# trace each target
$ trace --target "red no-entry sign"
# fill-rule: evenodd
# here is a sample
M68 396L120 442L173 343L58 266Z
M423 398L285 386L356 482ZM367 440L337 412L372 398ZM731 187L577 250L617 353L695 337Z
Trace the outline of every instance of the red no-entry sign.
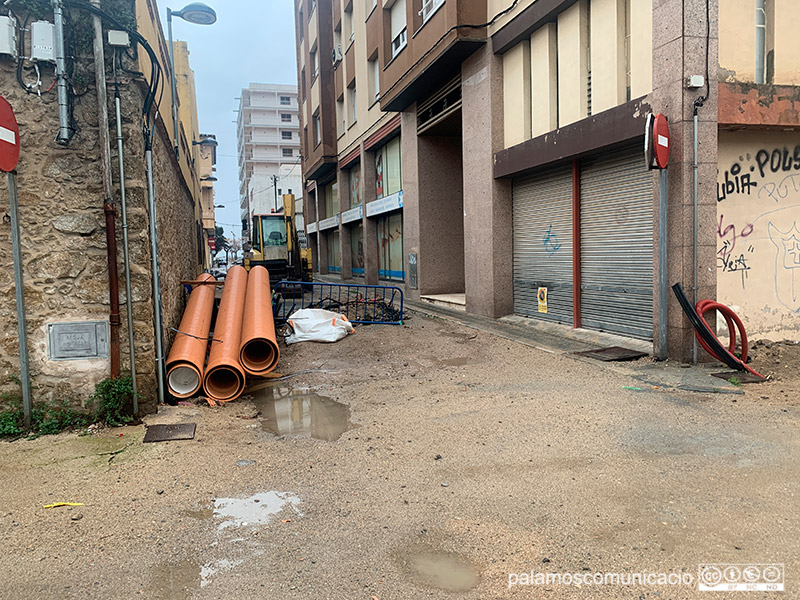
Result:
M7 172L13 171L17 165L20 153L19 130L17 122L11 106L5 98L0 97L0 171Z
M652 146L656 164L659 168L663 169L667 167L669 161L670 147L670 135L668 121L665 115L660 113L654 117Z

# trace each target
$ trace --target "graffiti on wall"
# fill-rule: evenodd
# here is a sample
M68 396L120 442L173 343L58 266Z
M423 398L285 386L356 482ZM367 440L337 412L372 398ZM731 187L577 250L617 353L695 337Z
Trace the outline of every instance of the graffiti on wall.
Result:
M559 241L557 233L552 231L552 225L550 225L547 231L543 237L543 244L546 252L551 256L557 252L561 248L561 244Z
M756 306L766 315L773 315L775 321L780 322L780 312L785 308L794 313L800 312L800 171L800 145L782 144L755 146L744 152L734 152L747 146L739 143L730 148L720 147L721 161L717 186L718 213L717 232L717 250L718 285L721 300L740 305ZM735 288L730 287L729 278L735 278ZM747 139L730 134L732 140ZM779 133L765 137L777 138Z

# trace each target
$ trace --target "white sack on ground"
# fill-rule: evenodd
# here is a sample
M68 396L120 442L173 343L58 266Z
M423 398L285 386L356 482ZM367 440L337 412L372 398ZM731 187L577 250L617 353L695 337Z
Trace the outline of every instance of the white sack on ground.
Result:
M288 320L293 329L294 333L286 338L286 344L308 341L325 342L336 342L355 330L352 325L343 314L321 309L302 309L293 313Z

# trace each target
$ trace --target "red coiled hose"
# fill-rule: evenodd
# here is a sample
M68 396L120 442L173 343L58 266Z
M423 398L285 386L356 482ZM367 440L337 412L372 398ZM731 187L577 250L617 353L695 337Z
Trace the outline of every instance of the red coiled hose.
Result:
M705 320L705 313L714 310L720 312L724 318L728 327L730 340L728 348L728 352L733 356L736 361L740 363L745 370L759 377L766 379L765 377L747 365L746 363L748 355L748 344L746 332L743 324L741 320L732 309L725 305L711 300L705 299L698 302L695 308L698 315L701 320L716 338L716 335ZM722 362L725 362L703 339L696 330L695 334L699 344L713 357ZM737 358L734 353L736 345L736 329L738 329L741 340L741 345L742 349L741 358Z

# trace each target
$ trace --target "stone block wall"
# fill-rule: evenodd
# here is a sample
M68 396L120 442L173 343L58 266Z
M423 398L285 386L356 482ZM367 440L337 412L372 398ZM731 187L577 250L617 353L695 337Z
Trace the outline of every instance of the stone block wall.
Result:
M75 61L88 85L73 99L77 133L65 148L54 141L59 123L55 89L41 96L26 93L16 82L15 62L4 56L0 58L0 89L15 111L20 128L22 152L18 168L18 192L28 339L34 402L65 400L77 406L86 406L97 382L109 376L109 359L54 361L48 359L47 323L109 319L109 296L96 95L94 88L93 63L89 55ZM121 88L136 357L141 412L156 410L154 336L147 187L141 113L144 90L143 83L126 77ZM163 319L168 342L173 338L169 328L178 326L186 298L179 281L195 277L199 266L193 197L183 180L163 123L157 124L153 148L163 301ZM16 389L10 378L20 373L10 222L5 218L0 219L0 244L7 250L0 255L0 374L0 391ZM118 266L120 283L122 374L130 371L124 277L118 167L115 139L113 85L109 83L109 116L112 144L112 173L117 219ZM0 217L8 212L7 178L0 176ZM42 79L52 76L52 69L43 68Z

